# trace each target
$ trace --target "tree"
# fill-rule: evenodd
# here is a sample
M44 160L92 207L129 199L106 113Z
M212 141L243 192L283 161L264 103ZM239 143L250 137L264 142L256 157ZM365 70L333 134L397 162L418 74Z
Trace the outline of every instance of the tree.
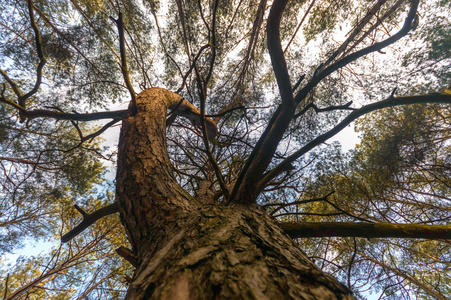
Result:
M222 2L218 1L109 1L9 0L1 4L1 136L2 155L1 250L6 252L26 238L58 236L65 244L46 256L19 262L14 274L5 276L2 291L6 298L121 298L121 289L127 289L125 299L293 298L346 299L363 296L362 291L372 287L387 297L416 297L445 299L450 296L449 259L450 218L449 106L451 102L449 63L449 1L388 0L368 1L331 0ZM326 141L358 119L363 141L348 155ZM121 132L116 152L101 148L99 137L121 121ZM117 162L116 180L110 190L101 161ZM110 104L128 102L128 109L108 111ZM77 225L72 203L84 219ZM109 120L92 127L88 121ZM117 211L123 230L118 229Z

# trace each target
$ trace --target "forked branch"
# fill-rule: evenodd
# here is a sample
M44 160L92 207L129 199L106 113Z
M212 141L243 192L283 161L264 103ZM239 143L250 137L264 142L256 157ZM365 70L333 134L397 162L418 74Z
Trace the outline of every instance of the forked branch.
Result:
M78 205L74 205L74 209L75 208L82 214L83 218L82 222L66 234L61 237L61 242L65 243L69 241L73 238L79 234L95 222L101 218L115 213L119 211L118 207L116 202L115 202L107 206L99 209L90 214L83 211Z
M28 0L28 7L30 20L35 36L36 48L38 55L39 59L39 63L37 68L36 75L37 75L35 84L33 88L27 93L19 98L19 105L25 108L26 100L37 92L39 88L42 81L42 71L44 66L46 62L42 49L42 44L41 39L40 32L37 26L34 16L34 9L33 0Z
M278 211L288 206L305 204L307 203L324 201L335 192L333 191L328 194L324 196L319 198L309 199L300 200L287 203L272 203L264 205L263 206L263 207L267 207L278 206L277 208L270 213L270 215L273 215Z
M396 98L392 96L384 100L367 105L355 110L337 125L327 132L319 136L298 150L293 154L289 156L280 163L273 169L271 171L267 172L258 185L258 191L260 191L274 178L290 168L293 162L311 150L335 135L358 118L364 115L374 111L389 107L404 105L426 103L444 103L451 104L451 95L445 94L426 94L424 95L408 96Z
M315 104L311 103L309 104L299 112L300 113L295 114L293 118L296 119L304 114L311 108L313 108L314 109L316 113L328 111L341 110L356 110L356 108L350 108L350 106L354 102L350 101L349 102L343 105L335 106L331 106L324 108L318 108Z
M419 3L419 0L412 0L412 3L408 15L405 20L403 27L395 34L388 38L380 42L375 43L369 46L344 57L327 67L323 69L324 64L320 65L312 78L309 82L295 97L295 102L300 103L317 84L326 77L337 70L362 57L369 54L380 50L396 42L409 33L415 26L415 20L417 17L417 11Z
M269 165L280 142L294 115L295 105L303 101L310 91L323 79L335 71L341 68L363 56L383 48L397 41L408 33L413 28L419 0L413 0L411 6L409 13L401 30L397 33L383 41L353 53L339 60L323 70L319 67L310 81L299 92L292 102L292 90L282 49L281 50L279 31L280 23L280 19L285 7L287 0L276 0L272 5L268 20L268 46L271 56L271 60L281 95L282 101L282 105L277 109L246 162L237 179L230 197L230 202L241 202L250 203L255 202L264 185L276 176L285 170L287 166L301 155L287 163L283 162L280 168L277 167L266 176L258 184L258 178L261 178ZM357 110L350 114L355 117L362 110ZM317 142L322 143L321 139L325 137L324 135L319 138L314 140ZM341 130L342 121L336 128L340 128L333 135Z
M25 111L26 104L26 100L37 92L41 84L42 80L42 71L44 66L46 62L42 49L42 43L39 29L38 28L34 16L34 7L33 0L28 0L28 10L30 21L31 26L34 32L36 48L39 60L39 62L36 71L36 81L33 88L23 96L16 83L8 76L4 70L0 70L0 73L3 77L8 83L11 87L17 97L17 103L16 103L5 98L3 92L0 101L12 106L19 110L20 116L22 123L25 119L25 116L23 114L26 110Z

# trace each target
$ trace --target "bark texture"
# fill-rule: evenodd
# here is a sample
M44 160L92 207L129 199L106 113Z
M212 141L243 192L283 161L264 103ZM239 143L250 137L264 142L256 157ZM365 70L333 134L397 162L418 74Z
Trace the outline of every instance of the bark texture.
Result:
M117 185L117 198L122 220L137 259L137 268L126 299L353 299L346 287L331 276L320 271L280 228L256 206L248 205L223 206L202 204L187 193L178 185L171 173L171 165L166 151L165 124L167 109L181 102L182 97L158 87L141 92L137 97L137 114L124 119L119 146ZM197 112L192 110L187 116L195 121Z
M451 239L451 225L433 225L411 224L376 223L342 222L311 222L307 223L291 222L279 223L279 225L287 234L293 238L318 237L352 237L375 238L413 238L436 239Z

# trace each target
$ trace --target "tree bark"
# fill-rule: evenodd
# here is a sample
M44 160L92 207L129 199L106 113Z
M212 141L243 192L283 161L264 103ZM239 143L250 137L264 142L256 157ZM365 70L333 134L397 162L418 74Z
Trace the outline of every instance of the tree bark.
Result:
M219 205L203 205L180 187L171 173L171 166L166 149L165 124L167 110L180 102L182 98L176 94L157 87L141 92L136 98L137 114L124 119L120 136L117 179L117 199L122 221L136 257L137 265L126 299L312 299L353 299L349 290L330 275L320 271L280 228L256 206L239 204L227 206Z
M433 225L411 224L377 223L351 222L311 222L307 223L295 222L278 223L279 225L287 234L293 238L318 237L352 237L375 238L413 238L436 239L451 239L451 225Z

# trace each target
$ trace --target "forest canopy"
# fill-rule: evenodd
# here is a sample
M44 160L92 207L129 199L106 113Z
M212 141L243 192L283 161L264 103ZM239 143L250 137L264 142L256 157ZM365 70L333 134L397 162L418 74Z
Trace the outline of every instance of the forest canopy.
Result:
M160 87L180 95L178 102L169 105L165 136L171 175L188 196L207 206L257 205L289 234L318 268L333 275L360 299L377 295L378 299L451 299L451 107L451 0L374 0L232 1L206 0L190 1L116 0L5 0L0 2L0 294L6 299L123 299L132 280L136 262L130 252L130 233L122 224L118 212L115 175L118 158L118 130L123 120L136 114L137 96L144 90ZM343 151L339 142L330 140L347 126L353 126L360 139L354 149ZM26 245L45 242L49 251L20 257L15 261L4 260L5 255L19 253Z

